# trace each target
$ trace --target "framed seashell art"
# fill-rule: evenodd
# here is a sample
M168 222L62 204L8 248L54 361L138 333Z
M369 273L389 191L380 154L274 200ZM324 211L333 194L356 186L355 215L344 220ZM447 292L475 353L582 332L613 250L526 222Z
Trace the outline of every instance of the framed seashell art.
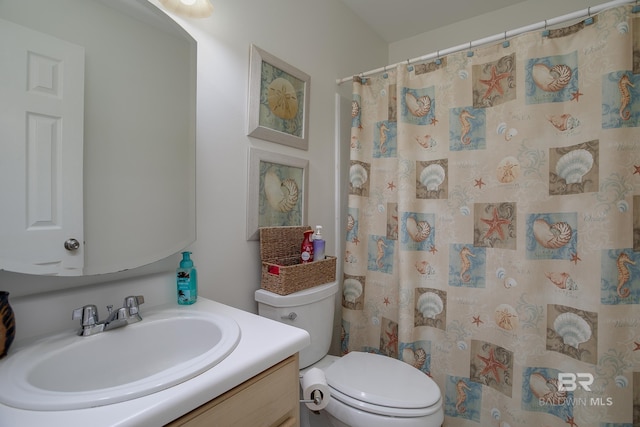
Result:
M249 181L247 208L247 227L246 234L247 240L258 240L260 227L301 226L306 224L307 212L308 160L298 158L258 149L251 147L249 151Z
M309 98L310 88L310 76L254 45L251 45L249 75L248 126L248 135L254 137L286 145L304 150L308 149Z

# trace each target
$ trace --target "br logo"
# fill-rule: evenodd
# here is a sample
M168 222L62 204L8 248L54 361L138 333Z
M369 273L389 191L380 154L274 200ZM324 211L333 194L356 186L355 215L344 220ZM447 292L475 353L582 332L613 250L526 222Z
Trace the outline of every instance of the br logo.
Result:
M592 374L588 373L558 373L558 391L575 391L579 387L586 391L591 391L589 386L594 382L594 378Z

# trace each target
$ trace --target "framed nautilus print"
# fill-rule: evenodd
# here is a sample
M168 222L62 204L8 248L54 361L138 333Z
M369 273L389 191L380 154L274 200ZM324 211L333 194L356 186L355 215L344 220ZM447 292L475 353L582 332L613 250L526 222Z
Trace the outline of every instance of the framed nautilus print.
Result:
M249 81L248 120L248 135L257 138L286 145L300 149L308 150L309 97L310 89L310 76L254 45L251 44Z
M296 226L306 225L307 211L308 167L308 160L283 155L251 147L249 151L249 170L247 210L247 240L257 240L259 236L259 227Z

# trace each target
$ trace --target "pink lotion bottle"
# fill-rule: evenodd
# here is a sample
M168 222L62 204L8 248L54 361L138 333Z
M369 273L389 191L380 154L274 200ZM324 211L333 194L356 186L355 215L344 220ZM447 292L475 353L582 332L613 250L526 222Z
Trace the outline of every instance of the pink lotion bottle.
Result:
M304 239L301 245L301 254L300 259L301 263L306 263L314 261L314 249L313 245L311 241L311 236L313 232L312 230L308 230L304 232Z

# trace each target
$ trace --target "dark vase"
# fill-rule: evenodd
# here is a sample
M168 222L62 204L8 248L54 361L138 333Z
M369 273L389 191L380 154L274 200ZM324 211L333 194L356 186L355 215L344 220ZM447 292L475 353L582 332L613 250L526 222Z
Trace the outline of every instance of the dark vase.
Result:
M14 314L8 299L9 293L4 291L0 291L0 359L6 356L15 336L15 319Z

